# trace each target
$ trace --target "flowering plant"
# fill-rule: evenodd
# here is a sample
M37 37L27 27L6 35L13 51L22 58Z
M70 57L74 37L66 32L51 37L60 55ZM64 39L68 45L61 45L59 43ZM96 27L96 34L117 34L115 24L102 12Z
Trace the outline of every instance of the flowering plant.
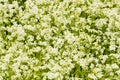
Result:
M120 0L0 0L0 80L119 80L120 78Z

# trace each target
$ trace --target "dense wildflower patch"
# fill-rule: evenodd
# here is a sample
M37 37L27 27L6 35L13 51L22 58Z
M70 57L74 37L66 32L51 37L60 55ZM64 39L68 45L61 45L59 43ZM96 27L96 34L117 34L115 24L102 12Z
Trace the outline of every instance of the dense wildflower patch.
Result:
M120 0L0 0L0 80L119 80L120 78Z

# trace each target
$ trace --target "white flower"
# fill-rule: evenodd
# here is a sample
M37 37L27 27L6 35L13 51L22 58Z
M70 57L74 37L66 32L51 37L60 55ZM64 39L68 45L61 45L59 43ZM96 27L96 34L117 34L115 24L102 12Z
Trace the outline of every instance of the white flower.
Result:
M59 75L59 73L58 72L54 73L52 72L50 72L46 75L48 75L48 79L54 79L58 77Z
M64 43L64 39L58 38L56 42L54 42L55 47L61 48Z
M19 68L20 64L20 62L17 62L13 64L12 67L13 71L15 71Z
M97 64L99 60L96 58L94 60Z
M56 54L58 54L58 49L56 48L54 48L50 46L51 47L48 47L49 54L50 53L55 55Z
M90 63L95 59L92 57L90 58L88 58L88 63Z
M12 76L12 79L20 78L21 76L21 74L20 73L16 73L16 74Z
M111 77L112 76L115 74L112 72L109 73Z
M88 77L95 80L98 78L92 73L87 75L89 76Z
M7 69L7 65L5 64L1 64L0 67L2 70L6 70Z
M107 20L108 19L100 19L96 20L96 25L98 29L100 29L106 24Z
M48 54L46 54L44 58L46 61L50 59L50 55Z
M39 41L38 44L43 46L47 46L48 45L47 42L43 42Z
M110 47L110 50L115 50L116 46L117 45L110 45L109 49Z
M4 40L3 39L0 35L0 41Z
M106 78L105 80L112 80L110 78Z
M94 65L93 62L90 66L90 68L94 68Z
M40 23L42 24L42 27L48 27L48 24L45 22Z
M34 5L31 10L31 14L38 14L38 7Z
M108 55L100 55L100 59L102 59L101 62L104 63L106 63L104 62L108 59Z
M0 76L0 80L4 80L2 76Z
M117 70L116 72L119 76L120 74L120 70Z
M80 67L81 65L84 69L86 67L87 63L86 59L80 59L80 63L79 61Z
M110 54L111 58L112 56L118 59L120 58L120 53L118 54Z
M93 71L95 73L97 73L101 71L101 69L99 68L94 68Z
M17 36L18 38L16 39L20 40L24 40L24 38L26 35L26 34L23 28L22 27L18 27L17 30L17 32L15 32L19 35Z
M66 64L65 60L60 60L60 65L65 65Z
M119 66L115 63L110 66L114 69L119 69Z
M63 34L65 34L65 38L68 42L68 43L72 44L75 40L75 38L73 34L68 31L67 31Z
M34 40L34 36L30 35L28 36L27 37L29 42L30 40L30 42Z
M100 72L95 75L99 78L102 78L103 74Z
M112 69L110 65L111 64L106 64L106 70L108 71L112 71Z
M78 55L74 55L73 57L74 61L77 61L78 59Z
M51 21L51 19L49 15L44 15L43 17L43 21ZM42 26L46 25L46 22L41 23L44 25Z
M41 48L39 47L35 47L31 50L34 52L40 52L41 50Z
M56 72L57 71L58 71L62 70L61 66L57 65L59 64L54 64L56 65L49 70Z
M53 53L58 53L58 50L56 48L52 48L51 51Z
M28 66L24 65L23 65L19 67L21 68L20 69L24 70L28 70Z
M23 28L19 26L18 25L17 32L19 35L25 34L25 32Z
M34 31L35 29L35 27L30 25L26 25L23 27L27 30Z
M14 54L7 54L4 58L5 63L6 62L9 62L10 61L10 57L14 56L12 55Z

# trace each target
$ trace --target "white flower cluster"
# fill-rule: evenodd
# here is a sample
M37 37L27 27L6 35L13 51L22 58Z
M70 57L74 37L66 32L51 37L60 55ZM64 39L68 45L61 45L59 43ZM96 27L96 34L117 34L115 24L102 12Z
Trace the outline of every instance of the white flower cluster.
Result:
M0 0L0 80L120 80L120 0Z

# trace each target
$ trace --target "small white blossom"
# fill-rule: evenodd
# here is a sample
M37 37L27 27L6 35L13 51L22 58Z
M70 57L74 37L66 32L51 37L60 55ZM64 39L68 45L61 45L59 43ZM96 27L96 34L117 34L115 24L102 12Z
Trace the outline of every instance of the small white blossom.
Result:
M98 78L92 73L87 75L89 76L88 77L95 80Z
M48 73L48 79L54 79L58 77L59 75L59 73L55 72L57 73L53 73L52 72Z
M95 68L94 67L93 72L97 73L101 71L101 69L99 68Z
M110 50L115 50L116 46L114 45L110 45L109 49L110 47Z
M120 75L120 70L119 70L115 72L118 73L116 74Z
M102 78L103 74L100 72L95 75L99 78Z
M110 66L114 69L119 69L119 66L115 63Z

